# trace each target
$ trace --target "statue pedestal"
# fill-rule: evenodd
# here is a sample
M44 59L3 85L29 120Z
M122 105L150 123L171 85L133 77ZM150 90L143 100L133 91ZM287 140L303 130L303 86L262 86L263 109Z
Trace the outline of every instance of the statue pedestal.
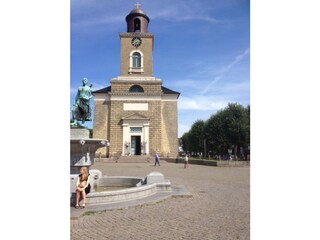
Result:
M89 138L90 130L83 128L72 128L70 131L70 192L73 193L76 191L76 184L77 178L80 173L80 167L87 167L89 173L90 168L94 163L94 158L96 150L103 147L107 147L109 143L107 139L93 139ZM90 180L91 187L91 191L95 191L93 190L95 180L94 175Z
M89 139L90 135L90 133L89 129L83 128L71 128L70 131L70 139Z
M71 138L70 139L70 174L79 174L80 168L84 166L90 168L94 163L94 159L96 150L102 147L106 147L109 140L103 139L93 139L89 138L89 130L84 128L75 128L70 131Z

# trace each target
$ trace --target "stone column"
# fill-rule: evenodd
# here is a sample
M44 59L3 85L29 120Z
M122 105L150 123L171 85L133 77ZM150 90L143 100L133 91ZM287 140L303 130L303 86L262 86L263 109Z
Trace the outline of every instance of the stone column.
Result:
M129 139L129 124L122 124L123 130L123 136L122 151L122 156L124 156L126 152L126 148L125 144L126 142L130 142Z
M149 153L149 123L145 124L143 124L143 139L145 143L146 141L144 152L147 156Z

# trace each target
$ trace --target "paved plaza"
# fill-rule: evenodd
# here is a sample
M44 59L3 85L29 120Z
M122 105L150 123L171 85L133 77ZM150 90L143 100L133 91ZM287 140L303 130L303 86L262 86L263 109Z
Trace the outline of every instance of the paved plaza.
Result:
M93 165L93 169L99 169L103 175L114 176L139 176L143 177L154 171L159 171L171 182L172 186L184 185L193 197L174 197L155 203L115 210L110 210L87 214L76 220L71 220L71 239L105 239L118 240L137 239L141 240L150 239L183 239L190 240L194 239L231 240L240 239L245 240L250 239L250 167L219 167L192 165L188 169L184 169L182 164L160 162L161 166L154 167L152 163L109 163L97 162Z

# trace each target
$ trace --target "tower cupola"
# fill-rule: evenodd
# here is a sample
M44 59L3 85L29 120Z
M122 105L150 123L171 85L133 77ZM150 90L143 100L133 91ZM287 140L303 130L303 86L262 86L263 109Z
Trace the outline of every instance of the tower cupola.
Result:
M136 6L136 8L131 11L126 17L127 27L127 32L136 32L147 33L148 31L148 25L150 21L149 17L148 17L142 9L140 9L140 5L142 4L137 3Z

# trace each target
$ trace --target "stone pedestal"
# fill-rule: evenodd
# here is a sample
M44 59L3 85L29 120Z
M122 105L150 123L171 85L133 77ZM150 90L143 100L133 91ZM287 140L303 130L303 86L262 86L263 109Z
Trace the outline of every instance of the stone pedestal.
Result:
M161 183L165 182L164 175L162 173L158 172L152 172L146 176L147 185L148 184L157 183Z
M94 163L94 158L96 150L102 147L106 147L109 141L105 139L93 139L89 138L89 130L84 128L75 128L70 131L71 138L70 141L70 174L79 174L80 168L84 166L88 167L88 170Z
M70 131L70 139L89 139L90 135L90 133L89 129L83 128L71 128Z

